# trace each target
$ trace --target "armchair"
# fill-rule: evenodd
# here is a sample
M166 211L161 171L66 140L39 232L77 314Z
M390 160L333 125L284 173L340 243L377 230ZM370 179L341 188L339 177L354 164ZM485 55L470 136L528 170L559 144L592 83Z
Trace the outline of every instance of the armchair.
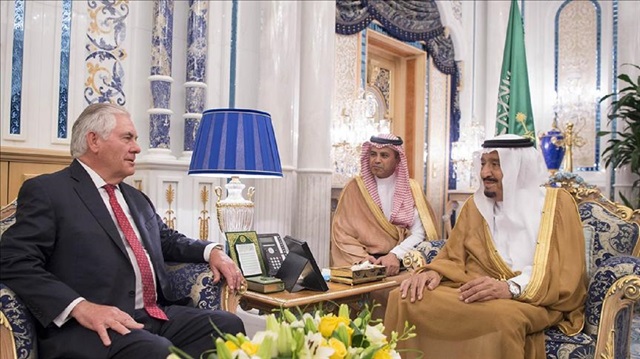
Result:
M235 312L240 298L229 291L226 283L213 284L213 275L206 263L166 263L167 270L172 290L181 297L190 296L192 306L204 309L218 309ZM8 287L0 282L0 359L34 359L38 358L35 332L35 322L28 310L19 297ZM15 221L16 201L0 209L0 235Z
M558 173L548 181L547 186L564 188L574 197L577 203L585 234L587 272L589 280L588 291L585 307L585 326L580 334L569 337L554 327L546 330L546 348L547 358L560 359L578 358L583 359L599 358L606 359L640 358L640 311L634 309L635 304L640 300L640 221L640 212L610 201L604 197L598 189L585 183L579 176L568 173ZM434 241L422 243L405 257L404 265L416 268L430 262L446 242L444 241Z

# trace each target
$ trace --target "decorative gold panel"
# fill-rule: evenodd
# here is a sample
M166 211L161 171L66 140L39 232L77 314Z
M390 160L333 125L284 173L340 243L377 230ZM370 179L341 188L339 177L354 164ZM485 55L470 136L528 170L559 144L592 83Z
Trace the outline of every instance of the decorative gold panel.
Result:
M569 122L574 124L574 132L577 137L591 140L586 141L580 146L573 146L573 168L596 166L596 153L595 142L591 139L596 139L596 107L598 99L597 84L597 54L599 50L597 40L597 16L595 6L589 1L573 1L568 3L560 11L558 23L558 62L557 66L558 84L558 94L557 104L558 118L561 126L565 127Z
M165 212L165 216L162 218L165 224L172 229L176 229L176 223L177 219L175 215L175 211L171 208L176 198L176 191L173 184L169 183L165 190L165 198L168 208Z

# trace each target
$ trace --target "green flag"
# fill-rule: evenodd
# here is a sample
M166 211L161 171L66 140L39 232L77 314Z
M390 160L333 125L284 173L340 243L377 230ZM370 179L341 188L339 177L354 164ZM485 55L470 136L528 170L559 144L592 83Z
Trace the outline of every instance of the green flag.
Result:
M535 141L535 130L530 95L524 39L524 32L522 20L516 0L512 0L503 57L502 67L499 87L496 126L496 135L505 134L515 134L530 138Z

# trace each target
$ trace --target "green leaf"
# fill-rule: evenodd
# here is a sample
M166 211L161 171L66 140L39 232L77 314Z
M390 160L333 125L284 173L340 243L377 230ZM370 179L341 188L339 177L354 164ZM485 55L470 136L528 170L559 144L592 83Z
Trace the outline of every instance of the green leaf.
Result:
M629 73L623 73L616 77L622 85L618 91L607 95L601 98L600 103L610 98L614 100L610 105L607 116L610 125L616 119L617 128L613 128L609 131L598 131L597 136L609 136L602 153L602 157L606 167L611 166L615 168L621 166L628 165L631 172L636 175L640 175L640 75L638 75L635 82ZM633 64L625 64L622 66L630 66L640 71L640 66ZM639 189L640 183L636 181L632 186L633 190Z

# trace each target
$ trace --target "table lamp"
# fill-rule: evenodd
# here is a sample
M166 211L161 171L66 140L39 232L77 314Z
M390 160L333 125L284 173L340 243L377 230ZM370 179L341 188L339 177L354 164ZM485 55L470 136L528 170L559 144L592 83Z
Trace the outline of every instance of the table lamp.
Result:
M221 232L248 231L252 229L253 223L254 203L250 200L255 190L251 186L247 192L250 199L245 199L242 194L245 187L240 181L240 177L255 178L282 177L282 168L270 114L261 111L245 109L209 109L204 112L196 135L194 148L189 169L189 175L232 178L225 186L228 194L226 199L222 200L222 188L218 186L214 189L218 197L216 208Z

